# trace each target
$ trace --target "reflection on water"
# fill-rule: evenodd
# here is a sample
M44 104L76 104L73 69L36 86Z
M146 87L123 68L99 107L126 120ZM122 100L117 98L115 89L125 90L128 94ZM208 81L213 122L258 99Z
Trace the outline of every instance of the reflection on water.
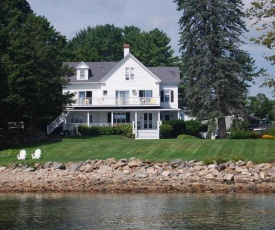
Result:
M30 193L6 194L0 194L0 229L275 229L275 194L226 194L228 195L216 194L99 194L77 193L52 193L34 194Z

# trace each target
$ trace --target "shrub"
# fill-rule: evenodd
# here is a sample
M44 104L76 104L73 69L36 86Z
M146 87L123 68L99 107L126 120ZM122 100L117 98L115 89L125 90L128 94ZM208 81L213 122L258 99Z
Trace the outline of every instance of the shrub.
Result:
M160 127L160 138L164 139L169 138L171 138L172 137L173 129L171 125L166 124L162 124Z
M100 134L100 127L96 126L93 126L89 128L89 136L99 136Z
M195 136L199 136L199 132L207 132L208 126L205 124L200 124L202 123L196 120L188 120L190 121L185 121L186 129L186 134L192 135Z
M269 128L266 130L267 134L275 136L275 127L270 127L272 128Z
M9 156L7 157L12 156L13 157L18 155L19 154L19 150L13 149L6 149L8 150L0 151L0 157L6 157Z
M228 138L231 139L251 139L251 132L247 130L240 130L234 129L230 129L230 131L228 135Z
M170 125L172 128L171 136L169 137L173 138L177 138L177 136L183 133L186 133L186 129L185 122L182 120L170 120L168 121L163 121L163 126L164 124L166 125Z
M116 135L118 134L117 131L116 127L114 126L100 126L96 127L98 128L100 135Z
M134 136L134 134L132 134L132 126L130 125L119 125L117 126L116 127L116 131L118 135L122 135L125 136L129 138L133 138Z
M205 165L209 165L214 163L219 164L221 164L227 162L226 159L219 157L216 157L212 158L207 158L203 159L203 164Z
M86 125L79 125L78 128L78 132L83 136L88 136L89 134L89 132L90 128Z
M262 134L262 139L275 139L275 136L274 135L264 134L263 136Z
M197 137L191 135L185 134L181 134L179 135L178 135L177 139L197 139Z

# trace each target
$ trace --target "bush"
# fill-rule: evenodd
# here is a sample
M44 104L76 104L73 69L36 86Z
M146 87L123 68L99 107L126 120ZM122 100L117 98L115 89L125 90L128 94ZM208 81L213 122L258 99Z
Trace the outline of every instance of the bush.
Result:
M202 132L207 132L208 126L205 124L201 124L199 121L195 120L188 120L190 121L185 121L186 129L186 134L195 136L199 136L199 133Z
M252 133L250 131L246 130L240 130L234 129L230 129L230 131L228 135L228 138L231 139L249 139L253 138L251 136Z
M78 132L83 136L88 136L89 135L90 127L89 127L86 125L79 125L78 128Z
M190 135L185 134L181 134L179 135L178 135L177 139L197 139L197 137Z
M275 139L275 136L274 135L264 134L263 136L262 134L262 139Z
M212 158L207 158L203 159L203 164L205 165L209 165L214 163L219 164L221 164L227 162L224 158L219 157L216 157Z
M275 136L275 127L270 127L272 128L269 128L266 130L267 134Z
M176 138L181 134L186 133L186 129L185 122L182 120L171 120L167 121L163 121L163 126L164 124L166 125L170 125L172 128L172 132L170 137L172 138Z
M163 139L171 138L172 137L173 129L171 125L166 124L162 124L160 127L160 138Z

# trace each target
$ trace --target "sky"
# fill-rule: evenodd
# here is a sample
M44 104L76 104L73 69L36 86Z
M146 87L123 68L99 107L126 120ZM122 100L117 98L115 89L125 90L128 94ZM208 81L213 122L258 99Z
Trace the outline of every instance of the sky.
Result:
M171 40L170 44L176 55L179 55L179 48L178 44L180 28L178 22L183 12L177 11L177 5L171 0L76 0L27 0L35 14L46 17L53 27L69 40L75 36L77 32L88 27L94 27L98 25L113 24L118 27L130 26L133 25L145 31L149 31L155 28L159 29L166 33ZM251 57L255 59L257 67L267 69L268 73L272 74L275 67L265 60L264 56L272 53L272 50L265 49L263 46L255 44L248 39L254 36L258 36L255 27L251 27L252 22L247 20L247 29L251 30L246 34L244 40L247 44L241 47L250 53ZM273 100L270 88L263 87L259 88L262 80L257 78L255 85L250 88L250 95L254 96L258 93L263 93ZM243 0L245 7L249 6L251 0Z

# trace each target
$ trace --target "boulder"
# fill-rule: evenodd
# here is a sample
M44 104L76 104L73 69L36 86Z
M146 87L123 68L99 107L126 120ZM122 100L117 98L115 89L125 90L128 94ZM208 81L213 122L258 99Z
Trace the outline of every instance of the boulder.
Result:
M0 167L0 171L4 171L6 168L7 167Z
M247 169L249 169L253 168L254 164L252 161L248 161L246 164Z
M99 174L109 174L113 172L113 171L112 167L111 167L107 165L101 165L97 171Z
M59 169L64 170L65 169L65 165L63 163L57 162L53 162L52 166L54 170Z
M274 177L275 177L275 167L274 167L270 169L268 173L269 176Z
M128 165L130 168L133 167L139 167L143 165L143 162L142 161L137 159L138 160L135 159L133 160L131 160L128 164Z
M79 171L80 167L80 165L78 164L73 163L70 167L70 171L74 172Z
M233 174L228 173L224 175L223 180L228 181L233 181L234 177L234 174Z

